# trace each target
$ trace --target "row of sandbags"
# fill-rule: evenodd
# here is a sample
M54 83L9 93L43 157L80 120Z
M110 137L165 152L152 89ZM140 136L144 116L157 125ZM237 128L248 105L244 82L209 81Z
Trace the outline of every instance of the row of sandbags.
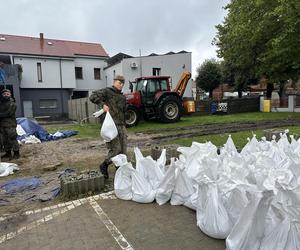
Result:
M118 198L128 200L145 203L155 201L161 205L169 201L173 205L184 205L197 211L197 225L203 232L212 237L220 239L226 239L226 249L300 249L300 142L291 137L289 142L286 132L281 137L277 143L274 139L270 142L263 138L259 142L254 134L240 153L238 152L230 135L227 141L218 154L217 147L210 142L204 143L193 142L191 147L180 147L176 149L181 153L178 159L172 159L170 165L166 167L166 150L162 152L161 157L156 161L149 156L143 157L139 149L135 148L136 168L127 162L126 155L118 155L113 160L116 165L120 166L115 177L115 192Z

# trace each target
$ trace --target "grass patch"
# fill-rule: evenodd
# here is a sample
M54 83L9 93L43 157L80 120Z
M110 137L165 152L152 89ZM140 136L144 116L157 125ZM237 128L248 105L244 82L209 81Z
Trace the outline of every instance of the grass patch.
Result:
M157 121L140 122L138 126L130 128L129 129L130 132L143 132L163 129L183 127L188 126L208 124L223 123L229 123L251 121L276 120L293 119L300 119L300 113L293 112L289 113L271 113L254 112L252 113L247 113L227 115L214 115L192 116L186 116L181 118L181 120L175 123L164 124Z
M211 141L215 146L219 147L223 146L226 142L228 138L228 135L231 134L233 140L237 148L243 148L247 142L247 137L252 138L253 134L256 134L256 136L259 141L264 134L264 130L260 129L262 130L246 131L238 132L234 133L228 133L216 135L210 135L200 136L182 139L178 139L170 141L169 141L165 144L177 144L183 146L191 146L192 142L194 141L202 143L209 141ZM280 128L276 129L278 130L282 130L289 129L289 134L291 135L295 135L296 138L299 138L300 134L300 126L292 126L294 127Z
M227 115L220 116L220 115L191 116L186 116L181 118L181 120L176 123L171 123L167 124L161 123L157 121L144 121L140 122L138 126L127 129L129 133L146 132L155 132L159 131L163 129L170 129L190 126L197 125L223 123L230 123L250 121L276 120L295 119L300 119L300 113L292 112L294 113L270 113L254 112L252 113L247 113ZM58 127L48 126L50 127L45 126L45 129L50 133L54 133L59 130L75 130L80 133L75 137L80 138L95 138L99 137L100 129L100 124L85 124L81 125L77 124L70 124L72 125L56 126Z

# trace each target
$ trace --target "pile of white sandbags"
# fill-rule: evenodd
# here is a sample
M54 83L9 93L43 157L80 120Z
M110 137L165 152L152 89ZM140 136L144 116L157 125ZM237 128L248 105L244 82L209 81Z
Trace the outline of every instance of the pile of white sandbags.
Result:
M166 167L166 154L165 149L157 161L153 160L150 156L144 157L139 150L135 148L136 162L136 168L133 168L124 155L116 156L113 160L116 165L120 166L115 177L115 191L118 198L144 203L156 201L160 205L165 203L169 200L172 205L183 205L195 210L197 214L197 226L206 234L217 239L226 239L226 246L228 250L232 249L300 249L300 141L296 141L292 135L290 143L286 133L283 133L277 143L274 139L270 142L263 138L259 142L254 134L239 154L230 135L218 155L217 147L210 142L204 143L193 142L191 147L178 147L180 154L179 159L172 159L171 164Z

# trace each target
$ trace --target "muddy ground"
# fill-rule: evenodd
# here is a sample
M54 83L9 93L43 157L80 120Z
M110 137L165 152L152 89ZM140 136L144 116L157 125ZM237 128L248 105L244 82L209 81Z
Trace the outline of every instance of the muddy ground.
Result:
M59 186L59 175L67 168L73 169L78 173L85 172L91 170L97 170L100 162L103 160L107 152L104 142L97 136L94 138L81 139L74 137L51 142L45 142L41 144L29 144L21 146L21 159L12 162L19 164L20 170L13 175L0 178L0 186L5 182L12 179L24 177L39 177L43 184L37 189L18 193L11 195L6 193L0 188L0 220L8 216L15 214L20 214L24 211L50 205L61 201L60 196L50 201L41 202L49 197L49 192ZM300 125L300 120L284 120L280 121L246 122L231 124L212 124L167 130L161 130L159 134L153 131L145 133L129 133L128 138L129 161L134 160L133 155L133 147L138 146L147 155L151 154L151 149L161 143L168 144L168 140L179 138L198 136L200 135L229 133L245 130L250 130L291 126L294 125ZM115 171L114 167L110 167L110 179L106 183L105 191L113 190L113 176Z

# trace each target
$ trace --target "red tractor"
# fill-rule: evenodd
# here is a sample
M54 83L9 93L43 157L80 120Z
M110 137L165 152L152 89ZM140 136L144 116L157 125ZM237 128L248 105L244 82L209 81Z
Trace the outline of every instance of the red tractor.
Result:
M146 120L153 119L157 119L165 123L170 123L178 121L180 119L183 109L183 103L182 98L188 82L191 76L191 72L183 72L181 77L173 92L171 88L170 76L161 76L141 77L136 79L135 86L131 82L130 85L131 93L125 94L128 106L126 113L126 125L129 127L137 125L140 119L143 118Z

